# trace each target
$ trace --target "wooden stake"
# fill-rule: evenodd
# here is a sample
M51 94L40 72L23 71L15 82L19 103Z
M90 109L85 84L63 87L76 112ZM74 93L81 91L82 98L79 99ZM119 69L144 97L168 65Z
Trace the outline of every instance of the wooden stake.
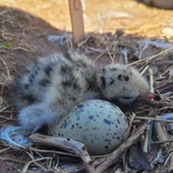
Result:
M85 34L84 31L83 13L82 8L81 1L79 0L69 0L69 6L71 21L72 27L73 37L74 43L77 43L83 39Z

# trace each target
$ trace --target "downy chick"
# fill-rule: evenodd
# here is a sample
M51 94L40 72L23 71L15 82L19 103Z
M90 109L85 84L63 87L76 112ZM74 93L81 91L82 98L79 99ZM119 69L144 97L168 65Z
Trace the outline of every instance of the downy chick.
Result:
M46 125L50 126L57 122L61 117L66 115L77 104L84 100L98 98L125 105L133 104L136 100L141 99L149 93L149 88L146 81L136 69L120 64L110 64L98 69L95 63L87 58L87 57L76 52L72 52L65 56L59 53L49 56L50 57L40 59L37 63L30 66L28 68L16 81L15 86L14 84L13 100L14 105L18 108L19 112L18 117L19 122L24 129L31 132L37 131L41 126Z

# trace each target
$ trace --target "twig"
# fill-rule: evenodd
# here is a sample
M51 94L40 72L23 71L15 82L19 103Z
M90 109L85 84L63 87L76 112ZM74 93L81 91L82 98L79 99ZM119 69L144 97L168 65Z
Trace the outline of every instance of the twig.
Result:
M22 171L22 173L27 173L27 171L29 167L32 163L36 164L38 167L37 162L39 161L51 159L51 157L43 157L45 158L40 158L29 161L24 167ZM47 170L42 167L41 168L45 171Z
M61 138L55 137L44 135L37 133L33 134L28 138L30 138L32 142L41 144L46 145L60 147L58 148L64 149L70 152L72 152L80 156L85 166L89 173L95 173L95 171L91 164L91 159L89 154L84 144L81 143L71 139Z
M154 82L153 72L152 68L149 68L150 80L150 91L154 93L154 86L153 88Z
M169 138L169 136L164 126L162 126L160 122L155 122L154 125L156 136L159 140L160 141L167 141ZM162 144L162 148L163 146L164 148L168 146L170 144L168 142L164 142L166 143Z
M167 120L161 119L158 115L157 118L150 117L140 116L136 116L135 119L144 120L149 120L161 122L173 123L173 120Z
M1 80L3 81L0 81L0 85L4 85L5 86L13 82L12 75L11 77L10 71L4 59L1 57L0 59L4 66L5 66L6 71L6 75L5 77L3 73L2 72L1 77L3 79L0 79Z
M172 172L173 170L173 155L171 155L170 162L168 170L168 172Z
M170 48L166 49L155 55L151 56L148 57L137 61L135 61L129 65L131 65L140 64L138 63L146 62L146 64L147 64L152 61L156 59L159 59L164 57L162 56L173 51L173 47Z
M149 69L149 65L147 65L147 67L146 65L142 71L141 70L141 75L145 75L143 74Z
M70 156L75 157L80 157L78 156L77 155L66 152L52 150L42 149L35 148L31 147L30 150L35 152L46 153L52 153L60 155Z
M155 141L151 143L153 144L158 144L171 143L173 142L173 139L165 139L167 140L159 141Z
M150 151L151 147L151 139L152 131L153 127L152 129L153 125L153 121L152 120L148 120L147 125L147 127L144 138L143 150L146 154L147 153Z
M11 105L7 105L7 106L2 108L1 110L0 108L0 113L1 113L5 110L9 108Z

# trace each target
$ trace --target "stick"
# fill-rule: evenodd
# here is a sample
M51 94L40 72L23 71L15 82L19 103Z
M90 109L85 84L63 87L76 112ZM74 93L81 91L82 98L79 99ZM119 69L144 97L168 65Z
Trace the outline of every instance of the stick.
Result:
M84 28L83 15L82 6L80 0L69 0L69 6L71 21L73 36L74 43L77 43L83 39L85 34L84 32Z
M95 171L91 164L91 159L89 154L84 144L81 143L71 139L65 138L54 137L52 136L44 135L37 133L35 133L29 136L32 142L45 145L58 147L67 151L72 152L78 155L82 160L85 166L89 173L95 173Z

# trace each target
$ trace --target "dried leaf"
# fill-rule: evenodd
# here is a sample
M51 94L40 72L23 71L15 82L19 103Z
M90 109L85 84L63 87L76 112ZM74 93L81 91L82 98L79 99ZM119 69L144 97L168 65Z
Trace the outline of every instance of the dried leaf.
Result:
M132 146L129 151L129 163L130 167L134 168L138 170L152 171L150 170L152 170L151 166L146 157L144 151L143 153L142 147L140 142L138 142L138 143Z

